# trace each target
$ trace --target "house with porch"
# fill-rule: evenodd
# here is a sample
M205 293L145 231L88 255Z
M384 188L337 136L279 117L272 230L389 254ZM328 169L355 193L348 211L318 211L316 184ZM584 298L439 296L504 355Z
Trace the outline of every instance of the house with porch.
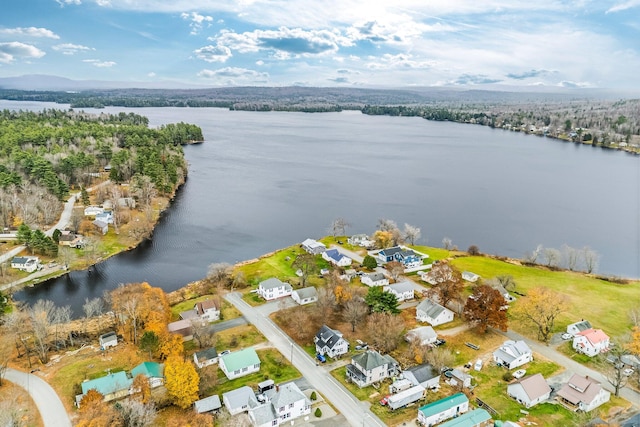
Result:
M290 284L285 282L280 281L278 278L270 278L259 283L258 287L257 292L261 297L268 301L287 296L291 295L292 291L292 288Z
M80 401L89 390L94 389L104 396L104 401L107 402L125 397L131 394L131 388L134 380L130 378L125 371L118 371L120 372L110 373L106 376L91 380L85 381L81 383L82 394L77 396L76 397L76 402L79 406Z
M302 305L309 304L318 301L318 296L316 288L312 286L294 290L293 289L291 296L292 298L297 304Z
M414 299L414 291L416 284L410 281L406 280L404 281L384 286L383 290L392 294L395 295L398 301L401 302Z
M372 287L377 286L384 286L389 285L389 281L387 277L383 274L379 272L375 272L373 273L364 274L361 278L361 283L368 286Z
M260 369L260 360L256 352L253 348L250 347L245 349L227 354L219 358L219 364L220 368L228 379L233 379L248 375L254 372L258 372Z
M156 362L147 361L138 365L131 370L132 379L139 375L142 375L146 377L148 381L151 388L155 388L160 386L164 384L164 365Z
M529 346L522 340L517 341L507 340L495 351L493 353L493 359L499 366L503 366L509 369L513 369L523 365L533 360L533 353Z
M382 355L376 351L368 350L353 357L351 363L347 365L346 374L347 380L356 384L361 388L381 381L394 376L398 374L400 370L398 362L389 355Z
M563 385L556 395L556 399L564 406L573 411L578 411L589 412L610 400L611 393L603 388L599 382L588 376L582 376L575 373L567 383Z
M349 257L341 253L336 249L328 249L322 253L322 258L336 266L341 267L346 267L352 265L352 259Z
M311 402L293 381L282 385L277 388L271 389L263 393L265 400L264 404L250 405L248 410L248 414L251 421L255 427L269 427L283 425L293 425L295 419L311 414Z
M507 394L523 405L527 408L530 408L540 403L549 399L551 391L550 387L542 375L539 372L538 374L527 376L515 382L511 383L507 386Z
M430 299L426 298L416 307L416 319L421 322L426 322L433 326L437 326L443 324L453 321L454 316L454 312Z
M430 427L452 418L458 417L468 411L469 407L469 399L462 393L456 393L454 394L423 406L418 409L418 417L417 421L420 426Z
M338 357L348 352L349 348L349 343L343 338L343 334L336 330L331 329L327 325L323 325L314 338L315 348L316 346L316 352L322 355L326 355L333 358Z
M576 352L585 354L586 355L592 357L609 350L610 342L610 338L600 329L595 329L591 328L578 333L574 336L572 346Z
M302 248L308 253L315 255L321 254L326 251L326 247L324 244L313 239L308 238L301 243Z

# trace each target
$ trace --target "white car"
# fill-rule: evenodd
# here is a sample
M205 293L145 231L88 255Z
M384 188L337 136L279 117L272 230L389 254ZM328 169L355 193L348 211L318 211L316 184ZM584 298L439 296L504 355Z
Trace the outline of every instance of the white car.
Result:
M526 372L526 370L522 369L515 371L512 375L514 378L519 379L525 376Z
M632 368L626 368L628 369L624 369L622 373L623 373L624 376L630 376L634 373L634 369Z
M561 336L562 339L565 340L569 340L573 338L573 335L568 333L563 333Z

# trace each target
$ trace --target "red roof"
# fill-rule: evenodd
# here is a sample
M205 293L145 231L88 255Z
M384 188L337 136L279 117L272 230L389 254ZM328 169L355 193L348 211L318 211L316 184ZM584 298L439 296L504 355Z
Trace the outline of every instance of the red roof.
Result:
M581 332L578 335L584 336L587 340L593 344L596 344L605 341L609 340L609 337L600 329L595 329L591 328Z

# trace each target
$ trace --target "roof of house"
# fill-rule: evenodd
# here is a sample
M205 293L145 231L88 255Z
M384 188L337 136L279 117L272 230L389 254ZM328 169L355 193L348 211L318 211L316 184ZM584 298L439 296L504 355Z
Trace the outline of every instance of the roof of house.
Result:
M472 278L478 278L481 277L477 274L469 271L465 271L461 274L464 276Z
M369 371L386 364L398 364L391 356L387 355L382 355L376 351L370 350L369 350L357 355L352 358L352 362Z
M215 347L211 347L206 349L199 351L195 353L197 359L200 360L209 360L217 358L218 356L217 349L216 351Z
M443 312L448 309L441 305L427 298L420 303L416 308L416 311L421 311L425 313L428 317L432 318L436 318Z
M505 362L510 363L523 355L532 354L532 351L526 343L522 340L516 341L508 340L503 343L503 345L496 350L493 354L495 357Z
M192 327L192 323L188 320L180 320L172 322L167 325L169 332L175 332L187 329Z
M589 377L585 377L575 374L569 379L568 383L563 385L557 394L568 401L575 405L579 404L580 402L591 403L602 389L600 383Z
M196 306L198 306L198 310L203 311L214 308L214 309L218 310L218 303L213 299L207 299L207 300L200 302L196 303Z
M324 347L333 348L342 338L342 333L336 330L331 329L327 325L323 325L320 329L316 336L317 339L316 343L320 348Z
M423 406L418 409L425 417L429 417L440 413L448 409L468 402L468 398L462 393L457 393L452 395L428 404Z
M108 227L108 224L101 220L97 219L93 221L92 224L99 228L103 228Z
M414 366L403 371L404 376L411 380L415 379L418 384L428 381L432 379L440 376L440 372L431 365L429 364L422 364L420 365ZM408 378L412 376L414 378Z
M25 256L21 257L14 257L11 262L13 264L24 264L32 262L36 262L40 259L38 257L28 256Z
M581 321L568 325L568 329L570 327L575 327L579 332L584 331L590 329L592 329L592 326L589 321L585 320L581 320Z
M594 329L590 328L592 329L583 330L576 335L584 336L590 343L595 344L609 340L609 337L600 329Z
M404 281L389 285L385 288L392 290L397 293L403 293L411 291L415 289L415 286L413 282L409 281Z
M134 381L128 377L125 371L120 371L115 373L111 373L106 376L92 380L86 381L81 384L83 394L86 394L89 390L94 389L101 393L104 396L118 391L128 389Z
M277 278L269 278L259 283L259 287L263 289L273 289L288 285L287 283L281 281Z
M509 385L508 387L516 384L520 384L524 391L527 395L531 401L532 401L546 394L552 392L548 384L542 374L538 373L530 376L525 377L516 382Z
M312 248L321 247L325 247L325 245L324 244L313 239L308 238L302 242L302 245L308 247Z
M413 338L413 337L417 338L421 341L428 340L433 340L437 339L437 334L434 329L430 326L421 326L423 327L418 327L411 330L407 332L406 336L409 338Z
M304 299L317 297L317 291L315 287L311 286L312 287L307 287L295 290L293 292L297 294L300 299Z
M257 403L254 391L248 386L244 386L237 389L232 390L223 394L223 400L226 400L231 408L238 408L247 405L251 403Z
M279 388L270 398L272 404L274 408L279 408L284 407L290 404L303 400L309 404L310 402L294 382L290 382L279 386Z
M337 262L338 262L343 258L348 258L347 256L341 253L336 249L330 249L324 252L329 258L330 258Z
M369 273L364 275L363 278L366 277L372 281L376 282L374 281L384 280L385 278L384 274L383 274L379 272L375 272L373 273Z
M260 360L256 352L253 348L250 347L236 352L233 352L221 357L228 372L233 372L241 369L247 367L255 365L260 364Z
M271 424L272 421L278 418L278 415L271 402L268 402L263 404L252 404L251 413L255 421L255 425L260 425Z
M142 374L150 378L163 378L164 365L159 363L147 361L138 365L131 370L132 377L136 377L137 375Z
M450 420L439 425L439 427L474 427L484 422L491 420L492 419L491 415L485 410L480 408L465 413L461 415L456 418Z
M197 400L194 404L195 411L198 413L203 413L219 409L221 408L221 403L220 399L218 395L213 395L203 399Z
M384 255L387 256L391 256L397 253L399 253L403 251L403 249L398 246L396 246L394 247L382 249L379 253Z
M409 257L416 256L417 258L418 254L413 251L414 250L406 249L399 252L399 255L404 258Z

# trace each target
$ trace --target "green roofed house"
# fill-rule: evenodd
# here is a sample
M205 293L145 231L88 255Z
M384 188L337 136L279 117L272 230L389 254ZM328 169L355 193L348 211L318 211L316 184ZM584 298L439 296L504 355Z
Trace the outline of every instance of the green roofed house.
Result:
M129 395L133 380L127 376L126 372L120 371L121 372L111 373L106 376L92 380L85 381L81 384L82 394L75 398L78 403L89 390L94 389L103 395L106 402L127 396Z
M418 409L418 423L423 426L430 427L449 419L459 416L469 410L469 402L467 397L462 393L457 393L453 395L423 406Z
M230 353L224 356L220 357L219 362L220 367L227 377L229 379L233 379L247 375L260 370L260 361L257 354L253 348L247 348L239 351Z
M135 367L131 370L131 374L133 378L141 374L147 377L150 387L153 388L158 387L164 384L164 377L163 373L164 369L164 365L155 362L151 362L147 361L140 364Z
M439 427L484 427L489 426L494 424L490 415L486 410L482 409L475 409L458 417L439 425Z

